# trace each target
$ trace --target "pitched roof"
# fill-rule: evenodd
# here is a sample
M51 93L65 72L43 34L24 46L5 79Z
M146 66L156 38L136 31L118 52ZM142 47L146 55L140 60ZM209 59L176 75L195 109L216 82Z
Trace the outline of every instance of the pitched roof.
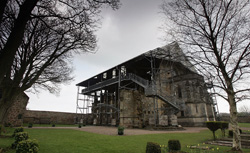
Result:
M150 56L154 55L152 56L160 59L171 60L169 61L179 62L185 66L185 67L194 72L197 73L194 66L188 59L182 50L179 46L177 42L172 42L174 43L171 43L162 47L157 48L153 50L149 51L143 54L146 56Z
M124 65L130 64L134 62L139 61L143 59L145 59L145 57L151 58L152 57L159 59L163 59L167 61L171 61L176 62L181 64L191 71L195 73L197 73L194 66L188 59L185 55L182 50L179 46L177 42L172 42L174 43L171 43L162 47L159 47L157 48L146 52L133 58L126 61L107 70L96 75L77 84L77 86L81 86L85 84L86 86L87 82L85 81L90 80L95 80L95 77L100 75L106 72L109 72L118 67L120 67Z

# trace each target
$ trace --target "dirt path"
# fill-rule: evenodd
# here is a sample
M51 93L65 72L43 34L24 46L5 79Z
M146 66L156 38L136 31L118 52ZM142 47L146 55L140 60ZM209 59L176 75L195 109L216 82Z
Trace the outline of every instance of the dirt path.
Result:
M137 129L125 129L124 134L125 135L137 135L152 134L169 133L197 133L201 131L201 130L205 130L208 128L200 127L184 127L185 130L173 131L155 131L151 130ZM92 133L102 134L107 135L117 135L117 127L113 127L95 126L86 126L81 128L75 127L32 127L35 128L40 128L59 129L72 129L77 130L84 131Z

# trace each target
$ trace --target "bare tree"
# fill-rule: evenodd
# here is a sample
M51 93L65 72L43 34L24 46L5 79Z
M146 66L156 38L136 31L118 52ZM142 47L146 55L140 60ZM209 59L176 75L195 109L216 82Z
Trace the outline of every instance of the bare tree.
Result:
M187 55L196 67L199 72L208 80L212 81L214 86L216 87L217 95L228 101L230 108L230 123L232 126L234 135L233 138L233 149L240 150L241 146L239 128L238 124L236 103L245 99L249 99L249 93L250 89L246 82L248 80L250 71L250 23L250 5L249 0L187 0L170 0L164 2L161 6L162 11L167 20L166 27L166 31L170 39L174 39L179 42L184 46Z
M0 20L1 18L0 25L0 32L1 36L0 41L0 70L1 68L0 75L0 83L1 85L3 79L8 71L10 71L11 67L12 64L14 59L15 53L20 44L21 44L26 24L31 17L31 13L38 1L39 0L14 1L16 0L3 0L5 1L1 1Z
M84 0L86 1L78 0L19 0L1 0L0 4L0 35L1 33L0 42L0 83L1 83L7 72L10 71L16 52L22 41L23 37L26 27L27 22L32 20L38 18L46 23L48 21L54 23L53 28L55 30L66 30L69 28L76 26L88 27L89 31L85 31L86 33L93 32L95 25L97 21L97 16L100 12L101 7L106 4L110 6L114 9L117 9L119 6L119 0Z
M17 19L21 12L27 0L26 1L8 0L2 17L0 28L1 37L0 40L0 66L1 70L0 89L1 94L0 101L0 123L3 123L8 113L8 109L12 106L16 97L22 92L32 87L38 87L47 89L51 92L57 92L59 84L72 80L70 62L72 55L76 53L92 52L95 51L96 45L96 38L94 34L99 22L99 15L101 7L105 4L111 5L114 9L118 8L119 0L96 0L86 1L76 0L72 1L68 0L59 0L55 1L45 0L41 0L37 2L30 14L25 14L29 16L27 21L25 23L21 36L21 41L14 38L10 39L15 31L13 31L16 25ZM13 46L8 49L8 43ZM16 40L18 42L12 42Z

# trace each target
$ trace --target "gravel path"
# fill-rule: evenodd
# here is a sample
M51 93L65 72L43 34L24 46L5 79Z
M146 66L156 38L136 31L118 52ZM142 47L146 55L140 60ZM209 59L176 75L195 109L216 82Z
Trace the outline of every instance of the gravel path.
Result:
M201 131L201 130L205 130L208 128L200 127L184 127L185 130L173 131L157 131L153 130L135 129L125 129L124 131L124 135L137 135L152 134L169 133L197 133ZM39 128L59 129L72 129L77 130L84 131L92 133L102 134L107 135L117 135L117 127L113 127L95 126L86 126L81 128L75 127L32 127L35 128Z
M153 130L135 129L125 129L124 131L124 135L137 135L152 134L169 133L197 133L203 130L208 129L206 128L185 128L185 130L171 131L157 131ZM92 126L87 126L82 128L78 130L80 130L88 132L101 134L108 135L117 135L117 127L110 127Z

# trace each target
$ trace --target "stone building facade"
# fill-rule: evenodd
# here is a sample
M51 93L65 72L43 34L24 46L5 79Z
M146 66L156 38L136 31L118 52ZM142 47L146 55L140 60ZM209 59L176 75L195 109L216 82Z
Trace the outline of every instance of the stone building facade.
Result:
M127 127L135 127L139 128L161 126L174 126L178 125L187 126L203 126L205 121L215 120L215 114L213 101L208 92L203 77L197 73L194 66L189 62L177 43L173 43L147 52L109 69L77 84L78 88L78 97L77 110L85 114L93 114L93 124L98 125L121 125Z

